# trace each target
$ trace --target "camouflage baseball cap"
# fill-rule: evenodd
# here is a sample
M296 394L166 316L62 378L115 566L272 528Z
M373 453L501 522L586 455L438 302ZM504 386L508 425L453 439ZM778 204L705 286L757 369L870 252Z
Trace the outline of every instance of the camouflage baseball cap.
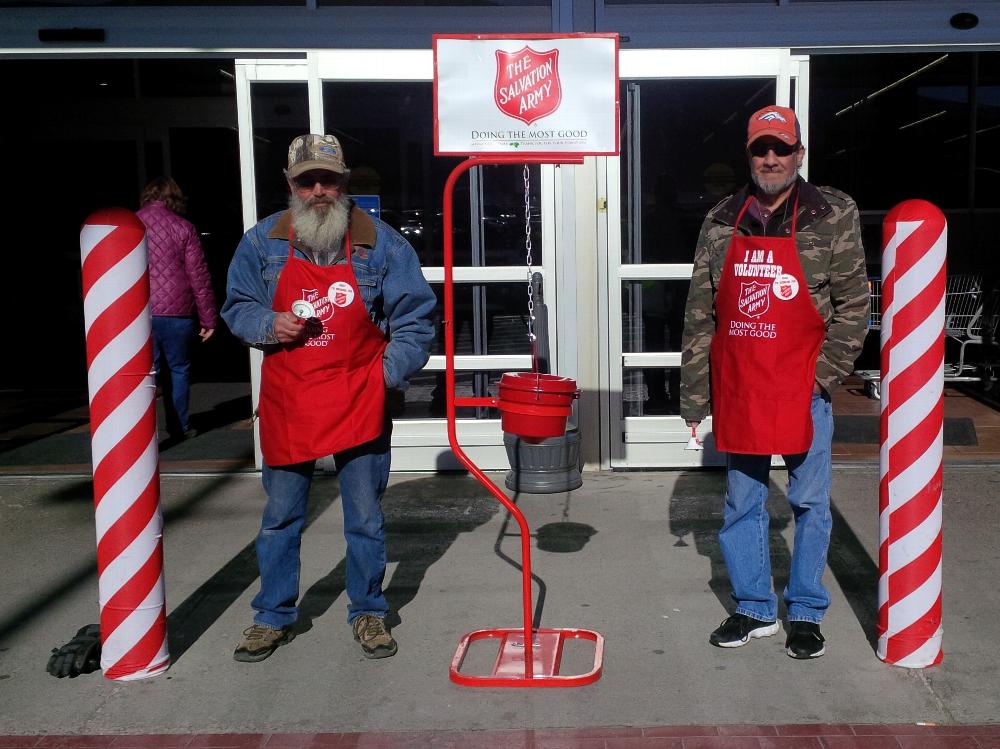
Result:
M288 166L287 171L288 177L293 178L309 170L322 169L342 174L348 172L343 157L343 152L340 144L336 137L329 135L308 134L296 137L290 145L288 153Z

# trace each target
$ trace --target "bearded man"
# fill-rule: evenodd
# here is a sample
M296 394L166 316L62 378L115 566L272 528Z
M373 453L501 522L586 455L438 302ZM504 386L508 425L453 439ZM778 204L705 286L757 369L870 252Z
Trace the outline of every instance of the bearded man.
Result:
M772 455L782 455L788 471L787 497L795 518L794 550L783 596L789 622L785 652L796 660L823 656L826 642L819 627L831 599L822 582L833 523L830 508L832 417L830 393L852 370L866 335L869 297L857 206L849 196L832 188L813 186L799 176L805 151L795 113L786 107L768 106L750 116L746 145L752 183L722 201L707 214L696 247L683 333L680 414L693 430L711 413L715 444L727 457L727 492L719 540L731 582L735 610L709 637L711 645L731 649L780 631L769 556L768 479Z
M381 502L389 475L391 422L385 408L386 388L405 390L409 377L425 365L434 333L432 321L436 298L423 276L414 249L392 228L355 207L346 192L349 176L340 144L334 136L309 134L295 138L289 147L286 176L290 191L289 209L265 218L243 236L230 266L222 316L238 339L264 351L258 410L263 487L267 497L256 547L262 587L251 603L255 616L233 654L236 661L260 662L294 637L299 587L301 538L316 459L332 454L337 469L344 517L348 620L366 658L394 656L398 647L384 621L389 608L382 590L387 559Z

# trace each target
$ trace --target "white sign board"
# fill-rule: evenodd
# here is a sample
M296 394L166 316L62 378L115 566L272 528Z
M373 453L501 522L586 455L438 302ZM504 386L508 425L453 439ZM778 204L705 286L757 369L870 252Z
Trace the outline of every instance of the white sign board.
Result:
M526 153L533 154L617 155L619 151L618 34L526 35L515 37L495 35L435 35L434 44L435 155L468 155Z

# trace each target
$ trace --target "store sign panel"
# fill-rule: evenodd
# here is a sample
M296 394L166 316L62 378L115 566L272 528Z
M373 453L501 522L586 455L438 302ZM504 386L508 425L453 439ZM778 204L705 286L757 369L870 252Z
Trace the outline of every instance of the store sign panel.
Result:
M611 155L619 154L618 37L614 34L577 34L573 35L524 35L516 37L487 35L439 35L434 37L435 154L440 155L493 155L517 153L542 154Z

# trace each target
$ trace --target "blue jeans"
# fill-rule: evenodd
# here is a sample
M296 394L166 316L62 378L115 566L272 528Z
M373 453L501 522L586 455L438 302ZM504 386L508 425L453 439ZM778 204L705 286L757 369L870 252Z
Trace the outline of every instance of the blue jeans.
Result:
M387 484L390 464L389 437L391 430L387 428L380 438L335 455L344 519L344 532L347 543L346 566L346 591L350 600L348 615L349 623L362 614L387 615L388 607L382 589L386 566L385 532L381 501ZM277 628L296 622L301 563L300 556L301 540L315 460L302 463L283 466L263 466L262 479L267 498L256 543L257 558L261 577L261 590L250 603L255 611L255 622Z
M152 316L152 322L154 353L154 361L158 380L163 392L163 400L168 432L172 435L181 435L189 429L189 397L190 383L189 378L191 345L197 332L197 321L190 317ZM163 376L169 371L169 377Z
M827 397L813 394L811 409L814 433L809 451L803 454L783 456L788 470L788 497L795 519L794 545L788 583L784 591L789 621L821 622L829 604L829 595L822 583L832 527L830 506L831 466L831 447L833 427L832 407ZM736 612L761 620L771 621L777 618L777 599L772 587L769 547L769 518L765 505L768 495L769 456L729 454L727 458L727 488L723 526L718 536L733 589L732 596L737 604Z

